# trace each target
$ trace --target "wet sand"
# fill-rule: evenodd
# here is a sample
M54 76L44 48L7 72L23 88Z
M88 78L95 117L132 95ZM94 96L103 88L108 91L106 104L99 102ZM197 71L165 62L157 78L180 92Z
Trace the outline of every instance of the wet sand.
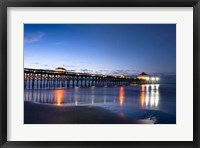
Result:
M39 104L28 102L24 102L24 124L176 124L176 117L165 113L160 111L152 110L143 110L142 112L142 116L140 116L140 118L135 119L131 119L125 116L120 115L115 113L111 111L100 107L94 106L60 106L49 104Z
M108 110L99 107L93 106L61 106L42 104L36 104L28 102L24 102L24 124L114 124L133 123L137 123L136 121L128 120L130 119L123 118L116 114Z

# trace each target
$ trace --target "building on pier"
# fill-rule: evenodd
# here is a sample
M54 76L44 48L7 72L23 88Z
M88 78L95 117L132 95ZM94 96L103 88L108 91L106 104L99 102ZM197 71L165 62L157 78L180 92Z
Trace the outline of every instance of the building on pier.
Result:
M58 72L66 72L66 69L62 67L57 67L55 70Z
M159 77L153 76L151 76L149 75L144 72L143 72L137 76L137 79L140 80L141 83L151 83L155 84L159 82Z
M124 75L120 75L119 78L126 78L128 77Z
M148 82L149 78L149 75L144 72L143 72L136 77L140 80L147 80Z

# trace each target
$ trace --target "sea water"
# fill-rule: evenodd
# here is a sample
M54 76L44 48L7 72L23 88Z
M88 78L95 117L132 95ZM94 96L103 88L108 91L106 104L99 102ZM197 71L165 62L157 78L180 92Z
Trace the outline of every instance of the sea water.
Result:
M24 89L24 101L36 103L46 104L50 104L58 106L97 106L111 111L125 118L134 119L148 119L157 123L176 123L176 84L160 84L154 85L146 84L148 85L142 85L127 86L99 87L83 87L67 88L45 89Z

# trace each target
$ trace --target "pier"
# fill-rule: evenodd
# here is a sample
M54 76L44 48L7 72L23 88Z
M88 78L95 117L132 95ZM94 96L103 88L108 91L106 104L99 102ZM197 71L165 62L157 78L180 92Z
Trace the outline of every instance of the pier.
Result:
M81 73L73 72L69 72L62 70L50 70L36 69L24 68L24 88L33 89L33 88L42 89L48 88L67 87L90 87L95 86L95 87L116 86L125 85L136 84L140 84L149 83L154 84L157 82L155 81L146 81L135 78L122 77L118 76L107 75L97 74Z
M98 87L106 86L123 85L127 85L135 82L135 79L131 78L121 78L113 76L107 75L94 74L82 73L69 72L52 70L32 69L24 68L24 87L27 88L47 88L66 87L83 87L100 86Z

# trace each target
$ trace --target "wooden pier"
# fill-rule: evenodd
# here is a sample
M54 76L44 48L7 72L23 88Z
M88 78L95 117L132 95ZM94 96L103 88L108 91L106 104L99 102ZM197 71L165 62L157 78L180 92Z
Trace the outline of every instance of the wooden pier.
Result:
M40 89L50 88L65 87L89 87L94 86L99 87L108 86L127 85L135 83L137 83L137 80L133 78L122 78L114 76L108 75L94 74L84 73L80 73L61 71L52 70L34 69L24 68L24 88L31 89L35 88Z

